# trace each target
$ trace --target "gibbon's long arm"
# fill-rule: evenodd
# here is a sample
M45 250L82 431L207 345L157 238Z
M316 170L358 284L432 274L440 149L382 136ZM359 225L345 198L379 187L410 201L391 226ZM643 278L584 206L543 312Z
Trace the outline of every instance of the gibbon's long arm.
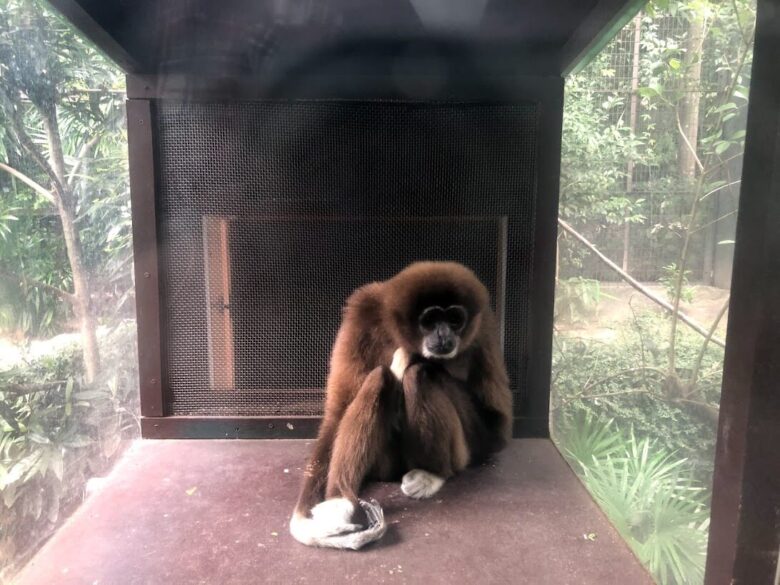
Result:
M361 331L376 320L374 287L370 285L355 292L348 300L343 322L334 345L327 387L325 413L313 455L306 467L303 486L290 525L292 535L303 544L325 547L357 549L382 537L386 530L383 511L375 500L367 501L358 499L357 493L373 461L374 454L387 440L387 416L382 405L392 398L396 383L388 368L378 367L367 373L366 364L381 358L362 344ZM353 521L358 509L362 509L367 521L366 527Z

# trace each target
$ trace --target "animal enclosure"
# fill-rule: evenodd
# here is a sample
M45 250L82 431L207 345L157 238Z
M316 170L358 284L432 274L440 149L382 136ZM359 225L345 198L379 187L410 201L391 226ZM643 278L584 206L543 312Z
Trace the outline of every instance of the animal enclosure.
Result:
M22 568L18 584L101 582L245 582L272 575L290 582L342 579L434 583L466 579L544 583L702 585L770 583L777 576L778 410L777 380L778 216L778 12L772 0L654 0L648 4L632 0L328 1L290 0L49 0L62 17L38 0L0 0L0 204L0 287L20 296L15 366L0 375L0 581ZM424 503L405 499L396 484L371 484L365 493L382 501L390 527L385 540L337 561L327 551L299 547L288 534L291 511L321 419L329 356L346 298L360 284L386 279L414 260L455 260L472 269L490 290L513 394L513 441L496 458L447 482L441 496ZM53 334L62 332L69 349L55 354ZM51 352L27 362L41 345Z

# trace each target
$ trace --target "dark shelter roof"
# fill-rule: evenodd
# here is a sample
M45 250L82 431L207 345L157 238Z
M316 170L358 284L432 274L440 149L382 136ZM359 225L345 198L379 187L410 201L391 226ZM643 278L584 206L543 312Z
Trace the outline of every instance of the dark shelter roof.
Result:
M226 76L272 74L318 55L337 53L341 61L360 61L365 72L371 71L373 52L380 61L390 55L410 56L401 66L419 68L423 74L436 64L437 55L446 54L448 60L465 61L476 55L481 64L490 63L494 73L562 74L598 47L642 4L636 0L219 0L50 0L67 17L129 73L163 73Z

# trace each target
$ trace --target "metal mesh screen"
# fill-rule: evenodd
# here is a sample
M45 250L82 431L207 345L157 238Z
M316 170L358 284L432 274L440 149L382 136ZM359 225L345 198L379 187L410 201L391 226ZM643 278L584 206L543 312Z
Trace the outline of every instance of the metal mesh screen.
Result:
M156 107L156 143L159 170L158 235L160 245L163 352L168 415L320 415L330 350L339 324L343 302L353 289L369 281L386 279L415 259L456 260L472 267L489 288L505 330L505 353L518 402L525 377L527 306L532 264L537 122L536 105L386 103L382 102L315 102L181 103L161 102Z

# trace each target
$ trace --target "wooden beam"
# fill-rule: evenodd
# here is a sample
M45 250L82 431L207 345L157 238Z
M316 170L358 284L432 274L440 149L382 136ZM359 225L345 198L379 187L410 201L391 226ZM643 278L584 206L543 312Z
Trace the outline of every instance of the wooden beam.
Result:
M777 74L777 65L780 61L780 11L776 0L758 0L757 19L741 191L739 203L733 274L713 486L712 513L705 580L706 585L745 585L777 583L778 550L780 546L780 378L780 196L780 78Z
M646 4L646 0L600 0L575 30L572 35L559 53L559 69L564 77L575 73L585 66L639 11Z
M91 14L85 10L77 0L48 0L48 2L68 20L88 39L102 52L109 58L115 62L126 72L138 72L142 71L141 63L113 36L95 20Z
M129 173L131 196L135 279L141 413L145 416L163 416L164 410L162 370L160 301L156 209L155 198L156 189L154 159L154 144L152 130L152 106L149 100L128 100L126 105L129 159Z
M169 416L165 417L141 417L141 429L143 438L150 439L307 439L316 437L321 417L224 417L202 416Z

